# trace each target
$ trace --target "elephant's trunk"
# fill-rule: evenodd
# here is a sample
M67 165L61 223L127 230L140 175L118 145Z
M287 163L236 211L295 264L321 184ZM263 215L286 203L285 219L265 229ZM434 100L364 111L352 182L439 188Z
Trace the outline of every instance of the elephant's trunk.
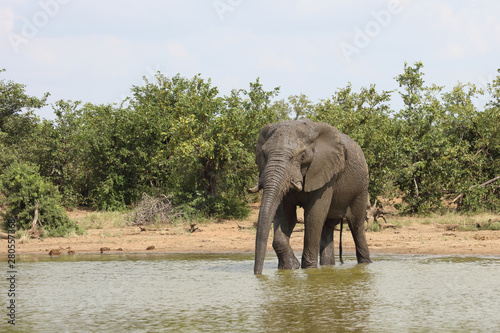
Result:
M261 274L263 269L263 264L271 225L278 207L283 197L289 189L289 185L287 183L287 170L283 162L269 162L267 165L263 177L263 196L258 219L255 250L255 257L254 274Z

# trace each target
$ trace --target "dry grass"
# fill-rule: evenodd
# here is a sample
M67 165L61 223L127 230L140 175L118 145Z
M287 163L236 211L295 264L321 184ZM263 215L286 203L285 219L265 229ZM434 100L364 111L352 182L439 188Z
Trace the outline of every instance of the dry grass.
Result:
M462 230L464 231L469 230L488 229L489 226L496 229L496 223L500 222L500 216L492 213L484 213L473 215L465 215L451 212L444 214L433 214L424 217L420 216L404 216L394 215L386 218L391 221L389 222L399 227L408 226L412 224L423 224L446 225L454 226L455 225L458 230ZM494 222L488 225L489 220Z
M26 230L18 230L16 233L16 239L20 244L27 243L31 241L31 238L28 231Z
M126 221L123 212L94 212L79 218L75 218L75 221L81 226L86 229L99 229L120 228L126 226Z

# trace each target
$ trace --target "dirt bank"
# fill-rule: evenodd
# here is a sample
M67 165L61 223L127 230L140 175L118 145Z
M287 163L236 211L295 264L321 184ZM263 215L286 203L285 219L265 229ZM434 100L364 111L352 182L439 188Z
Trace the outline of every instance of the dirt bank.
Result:
M62 238L30 239L17 240L17 253L25 253L48 254L51 249L61 249L62 254L68 253L68 248L76 253L99 253L101 248L106 247L112 252L118 251L129 252L161 252L165 253L186 252L205 252L209 253L228 252L254 252L255 230L252 226L257 219L258 205L254 205L249 219L242 221L224 221L196 225L197 230L189 233L190 225L166 227L148 227L145 231L138 227L101 227L97 229L89 229L87 235ZM485 230L481 231L460 231L450 230L441 224L428 223L423 225L421 221L416 220L408 225L396 228L388 228L378 232L367 232L367 238L371 253L484 255L500 255L500 231ZM302 224L297 224L291 239L292 249L301 252L304 233ZM350 232L344 232L343 242L344 252L354 252L354 245ZM72 213L73 217L89 214L89 212L76 211ZM335 239L338 245L339 232L335 232ZM271 242L273 237L269 238L269 251L272 251ZM146 250L150 246L154 246L153 250ZM391 224L391 218L387 221Z

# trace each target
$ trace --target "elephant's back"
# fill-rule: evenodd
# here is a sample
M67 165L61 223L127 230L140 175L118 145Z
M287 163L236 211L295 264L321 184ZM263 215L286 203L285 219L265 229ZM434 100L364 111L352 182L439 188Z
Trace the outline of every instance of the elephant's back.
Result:
M366 181L368 181L368 167L366 161L365 156L362 149L359 144L347 135L342 133L341 134L341 138L345 148L345 169L343 175L347 176L351 176L351 173L357 174L357 176L362 178L366 177Z
M350 202L361 195L362 196L367 195L368 189L369 173L364 154L358 143L351 139L348 135L342 134L341 137L345 147L345 165L344 170L337 175L334 187L334 202L344 205L350 206Z

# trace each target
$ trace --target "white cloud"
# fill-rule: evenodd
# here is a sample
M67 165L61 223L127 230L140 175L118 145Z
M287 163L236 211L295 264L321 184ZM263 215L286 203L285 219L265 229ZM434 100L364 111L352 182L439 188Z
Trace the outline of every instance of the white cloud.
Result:
M191 56L183 45L177 42L169 42L168 45L168 51L171 56L178 58L187 58Z
M189 72L192 74L198 70L198 59L196 55L189 52L183 44L176 41L169 41L167 44L168 59L169 65L173 72Z
M463 57L466 53L466 51L463 44L456 43L454 42L450 42L443 48L438 52L438 56L442 58L451 59L459 59Z
M297 0L294 7L297 12L301 13L310 14L314 14L323 13L324 11L333 7L336 8L342 8L343 6L342 2L337 1L325 0ZM283 6L289 6L289 1L284 1Z
M494 14L486 13L469 22L466 28L466 34L470 43L478 53L482 54L493 51L497 48L500 41L500 22Z
M488 5L479 7L475 2L470 2L463 6L454 6L443 3L435 7L434 13L431 22L434 22L432 29L437 33L445 37L448 42L437 52L438 56L443 58L456 59L465 58L473 56L483 55L490 52L496 52L500 43L500 21L493 13L500 9L498 5L491 3Z
M258 66L260 70L277 70L287 72L295 72L298 67L296 63L287 55L278 55L273 48L261 48L256 51L256 57L258 62Z
M15 17L13 12L10 8L4 7L0 7L0 37L3 37L2 38L12 32L13 27L14 23L14 17Z
M132 45L128 42L109 35L104 36L95 36L53 38L35 38L24 46L23 54L34 64L39 68L51 69L43 72L51 78L58 78L75 74L94 75L98 77L114 77L126 75L128 71L127 66L133 59L134 49Z

